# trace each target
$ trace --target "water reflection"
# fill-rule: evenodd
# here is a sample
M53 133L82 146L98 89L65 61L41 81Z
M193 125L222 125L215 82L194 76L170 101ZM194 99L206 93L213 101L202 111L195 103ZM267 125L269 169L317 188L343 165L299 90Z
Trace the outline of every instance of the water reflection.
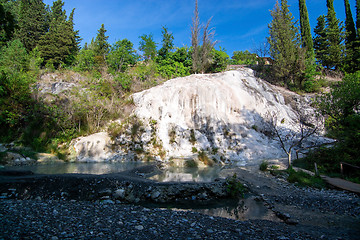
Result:
M273 221L277 219L273 212L264 206L263 202L256 201L253 197L242 199L238 201L240 202L234 203L226 203L225 205L211 208L206 208L190 209L193 211L208 215L238 220L244 221L247 220L254 220L258 219L265 220L269 220Z
M37 174L64 174L68 173L89 174L99 175L104 174L115 173L130 170L139 167L152 164L153 163L141 162L121 162L117 163L64 163L48 164L44 164L29 166L22 166L6 167L2 170L20 170L31 171Z
M170 167L165 169L160 173L149 178L153 180L161 182L210 182L217 178L222 178L221 174L222 168L219 166L213 166L215 167L197 168L174 167Z

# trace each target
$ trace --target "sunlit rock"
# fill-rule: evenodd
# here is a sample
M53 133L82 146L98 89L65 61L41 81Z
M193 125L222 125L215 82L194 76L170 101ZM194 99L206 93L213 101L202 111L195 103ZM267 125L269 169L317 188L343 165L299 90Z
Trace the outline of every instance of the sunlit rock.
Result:
M76 155L76 159L81 162L99 162L108 160L113 154L111 150L111 140L109 136L106 132L99 132L101 133L96 133L88 136L79 138L74 141L73 145L73 149Z
M268 134L265 117L270 112L276 112L286 128L296 130L296 114L291 105L300 105L304 109L312 109L306 100L294 93L286 92L286 97L275 87L254 76L254 72L250 69L245 68L238 71L232 71L216 74L202 74L169 80L163 84L142 92L133 95L133 99L136 106L134 113L145 122L156 121L156 135L161 141L167 157L176 157L180 158L193 157L195 151L205 150L209 156L223 156L222 161L226 163L230 161L242 165L254 163L264 159L284 157L283 151L280 147L278 141Z

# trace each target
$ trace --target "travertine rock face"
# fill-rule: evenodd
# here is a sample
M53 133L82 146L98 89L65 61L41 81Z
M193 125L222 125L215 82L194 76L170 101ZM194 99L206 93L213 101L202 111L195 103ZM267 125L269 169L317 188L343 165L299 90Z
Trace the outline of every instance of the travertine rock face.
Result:
M298 118L293 108L295 106L301 106L301 111L307 112L307 115L312 115L313 110L309 105L309 101L294 93L277 88L255 77L252 69L244 68L239 70L216 74L202 74L173 79L153 88L132 95L135 106L134 115L130 119L121 125L122 131L114 140L111 153L109 146L110 138L105 133L101 133L77 140L74 146L79 161L117 161L155 158L162 161L172 159L180 159L185 160L194 159L201 155L206 155L210 160L200 159L197 164L212 162L234 163L240 165L258 165L261 160L286 157L277 140L270 130L267 115L271 113L277 113L277 121L281 124L280 134L286 135L290 130L295 132L299 130ZM309 139L312 143L315 139Z
M168 157L189 157L193 155L194 148L206 150L216 158L223 156L222 161L231 160L243 165L252 161L271 158L284 157L284 154L275 140L266 136L267 131L264 119L268 112L278 112L278 119L283 120L284 127L296 130L295 121L296 116L293 109L285 103L284 97L278 90L256 77L251 69L245 68L241 70L209 75L194 75L170 80L161 85L133 95L133 99L136 105L135 114L140 118L149 121L156 121L157 126L156 134L161 141Z

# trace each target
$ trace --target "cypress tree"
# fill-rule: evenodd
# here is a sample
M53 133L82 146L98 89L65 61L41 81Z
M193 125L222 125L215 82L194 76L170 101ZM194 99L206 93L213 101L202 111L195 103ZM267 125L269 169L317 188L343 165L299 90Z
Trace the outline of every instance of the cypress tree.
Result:
M357 36L360 41L360 0L356 0L356 20Z
M345 23L346 35L346 45L350 45L351 43L355 41L356 37L356 31L354 22L350 6L349 1L350 0L344 0L346 17Z
M36 47L40 37L46 33L48 29L48 13L42 0L20 0L19 7L18 24L18 28L14 36L19 39L23 44L28 51L30 51Z
M302 41L302 46L306 48L307 50L308 56L309 56L313 55L313 51L314 51L313 47L313 43L311 34L311 30L310 26L309 19L308 11L306 5L306 0L299 0L300 20L300 25Z
M356 19L357 37L354 46L354 66L354 71L360 70L360 0L356 0Z
M318 63L322 65L324 65L326 52L327 50L327 38L325 29L326 27L326 18L323 14L317 18L317 24L314 30L315 35L313 40L314 44L315 55Z
M299 49L301 44L299 37L298 29L292 15L289 11L288 7L287 0L282 0L280 5L277 0L275 7L271 12L273 19L269 26L269 30L270 36L268 37L268 41L270 45L270 55L274 61L273 68L274 76L279 79L286 83L296 84L296 77L298 70Z
M338 71L342 66L343 54L343 28L342 24L339 19L336 18L336 13L333 4L333 0L327 0L328 13L326 17L327 22L326 33L328 42L328 46L327 51L328 53L324 60L324 66L328 68L333 68Z
M344 0L345 8L346 19L345 22L346 35L345 39L346 55L346 67L347 71L352 72L353 72L356 67L357 63L356 62L356 40L356 31L349 2L348 0Z

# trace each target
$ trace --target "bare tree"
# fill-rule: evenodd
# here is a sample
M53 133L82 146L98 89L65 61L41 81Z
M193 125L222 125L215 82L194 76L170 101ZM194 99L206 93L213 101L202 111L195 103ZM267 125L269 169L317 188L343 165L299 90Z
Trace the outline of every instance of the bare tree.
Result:
M295 129L291 129L287 127L283 126L286 120L284 118L279 121L279 113L275 112L268 112L266 117L268 125L280 143L282 150L287 154L288 160L288 168L292 167L292 152L295 147L301 146L303 142L311 136L315 134L320 132L322 128L322 124L320 120L320 116L316 115L308 115L302 112L298 111L296 113L297 117L294 125Z
M269 53L270 46L267 40L263 42L259 43L255 45L253 52L257 55L258 59L258 63L259 65L263 65L265 64L265 60L264 62L263 58L270 54Z
M192 63L193 71L196 73L200 68L200 43L199 39L201 28L199 16L198 7L198 1L196 0L195 3L195 5L194 16L192 20L191 33L192 52Z
M212 18L210 18L207 23L203 28L203 37L201 51L201 70L203 74L211 63L212 60L211 55L211 51L214 47L216 43L217 42L213 40L214 38L215 32L213 28L210 28L209 29Z
M215 33L214 29L210 28L211 17L204 26L200 23L198 7L198 0L196 0L195 5L194 16L192 20L191 33L191 41L193 50L192 55L192 65L194 73L200 72L204 73L210 64L212 60L211 55L211 51L214 47L217 42L213 40ZM203 31L202 40L202 45L200 45L200 38L201 30Z

